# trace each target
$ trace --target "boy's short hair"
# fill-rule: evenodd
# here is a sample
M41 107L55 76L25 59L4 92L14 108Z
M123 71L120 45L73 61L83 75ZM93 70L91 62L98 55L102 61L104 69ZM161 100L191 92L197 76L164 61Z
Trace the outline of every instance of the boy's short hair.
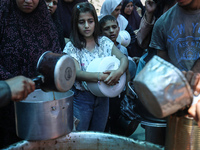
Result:
M105 15L104 17L99 20L99 24L101 35L103 32L103 27L106 23L108 21L116 21L116 22L118 26L118 21L117 20L114 16L110 15Z

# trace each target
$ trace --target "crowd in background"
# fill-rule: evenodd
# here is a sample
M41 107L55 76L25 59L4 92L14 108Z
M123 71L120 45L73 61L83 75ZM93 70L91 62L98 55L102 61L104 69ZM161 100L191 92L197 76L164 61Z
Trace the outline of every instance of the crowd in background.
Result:
M158 55L171 63L183 71L191 86L196 94L200 92L199 83L199 52L198 47L193 46L192 51L189 47L188 43L196 42L195 38L190 36L199 37L197 27L199 21L196 19L199 14L200 4L200 0L184 0L181 2L174 0L146 0L145 5L139 0L105 0L102 5L99 15L97 15L96 9L89 0L0 0L0 86L0 120L0 149L21 140L16 134L14 107L14 101L19 101L25 99L27 95L35 90L35 83L30 79L37 76L36 65L39 58L45 51L51 51L57 53L63 53L71 56L74 60L76 68L76 80L72 89L74 92L74 116L80 121L76 128L77 131L89 131L109 132L117 134L123 134L117 126L118 121L121 116L120 111L120 105L123 98L131 96L126 84L125 88L120 97L108 98L110 97L98 97L91 93L87 88L86 82L97 82L101 81L111 86L116 85L123 74L126 73L127 77L126 82L132 81L145 65L154 55ZM86 72L87 67L93 59L115 55L120 61L120 67L116 70L110 70L103 72ZM130 43L125 45L118 40L119 35L121 31L126 31L130 36ZM199 122L199 105L198 103L188 111ZM184 41L178 45L183 47L185 51L178 50L174 50L174 39L178 37ZM194 30L184 30L185 25L189 29ZM189 12L191 17L187 17ZM177 25L179 29L174 29ZM172 20L172 16L176 17ZM173 24L169 26L169 22Z

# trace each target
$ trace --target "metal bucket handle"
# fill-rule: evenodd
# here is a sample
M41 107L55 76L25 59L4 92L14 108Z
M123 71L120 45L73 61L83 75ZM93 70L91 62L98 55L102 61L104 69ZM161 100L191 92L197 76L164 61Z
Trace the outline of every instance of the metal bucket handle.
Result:
M138 95L137 94L131 86L132 84L133 86L133 81L129 81L128 84L128 88L131 90L132 94L132 96L133 94L135 98L138 98Z

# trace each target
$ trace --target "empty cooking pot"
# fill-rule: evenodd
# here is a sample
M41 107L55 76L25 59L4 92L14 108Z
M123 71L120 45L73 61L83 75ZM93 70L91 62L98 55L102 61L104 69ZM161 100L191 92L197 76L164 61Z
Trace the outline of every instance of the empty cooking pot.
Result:
M143 104L138 97L137 93L135 91L134 85L132 81L129 81L128 84L128 88L130 89L131 93L134 98L133 100L132 100L135 106L134 110L135 112L136 113L140 115L138 116L140 116L146 121L150 121L156 123L166 123L166 118L158 118L152 115Z
M19 102L15 102L14 104L15 108L16 130L17 136L23 139L30 140L44 140L53 139L63 135L71 132L73 128L73 91L70 90L66 92L45 92L40 89L36 90L30 94L28 96L25 100Z
M193 99L193 96L192 91L189 84L187 80L180 70L170 63L157 56L154 56L145 66L135 78L134 81L134 86L139 98L139 99L151 114L158 118L163 118L174 113L183 108L191 104Z
M76 74L75 65L73 60L70 56L66 54L62 54L54 53L50 51L46 51L48 52L43 53L39 59L37 65L37 70L40 75L33 79L37 86L39 85L42 90L47 91L56 91L65 92L69 90L73 85L75 80Z

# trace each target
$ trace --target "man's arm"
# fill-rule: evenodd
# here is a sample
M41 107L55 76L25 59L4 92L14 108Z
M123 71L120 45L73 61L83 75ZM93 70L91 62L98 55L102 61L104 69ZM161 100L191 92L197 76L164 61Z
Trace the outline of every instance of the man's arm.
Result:
M197 59L190 71L186 72L183 72L189 83L192 89L193 89L194 95L196 95L196 96L200 94L200 58L198 59ZM189 108L188 113L195 119L198 124L199 128L200 126L200 99L198 102L194 104Z
M8 104L11 100L14 101L20 101L26 98L28 95L29 94L35 90L35 83L30 79L23 76L17 76L15 77L4 81L0 81L0 107L2 107Z

